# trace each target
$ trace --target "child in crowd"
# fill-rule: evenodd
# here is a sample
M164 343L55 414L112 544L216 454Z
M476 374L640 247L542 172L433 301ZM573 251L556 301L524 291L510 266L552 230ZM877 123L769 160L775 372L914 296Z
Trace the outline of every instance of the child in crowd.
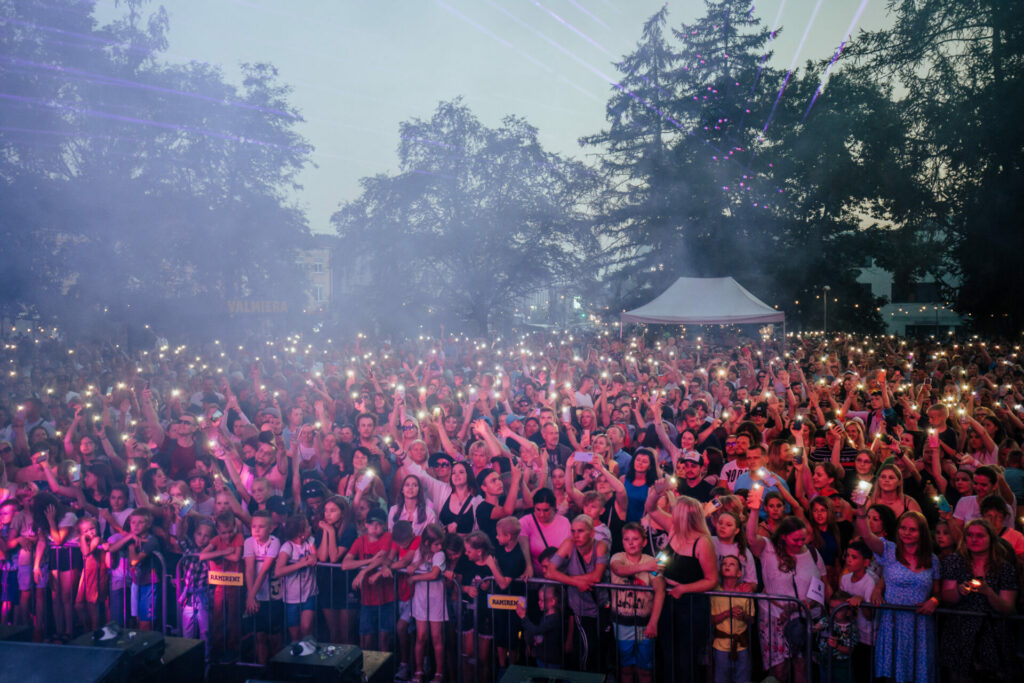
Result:
M124 533L128 518L134 509L129 506L130 498L129 488L125 484L119 483L112 486L108 497L109 509L101 507L98 512L103 537L107 539L114 533Z
M609 548L612 544L612 538L610 529L602 519L602 514L605 509L605 502L603 497L598 491L586 491L582 497L582 512L594 521L594 538L595 542L600 541L606 543Z
M516 594L525 595L526 584L517 583L533 576L533 570L529 555L529 547L525 538L521 534L521 524L518 518L509 516L499 520L496 526L498 545L494 551L494 557L502 575L508 579L511 584L505 590ZM495 616L494 633L499 668L503 669L508 666L508 654L512 647L512 635L521 631L518 617L511 611L505 610Z
M292 641L297 641L312 634L316 605L317 588L314 568L317 562L316 550L312 541L309 524L303 515L291 516L285 526L285 535L288 540L282 543L275 567L275 575L282 580L282 591L289 635Z
M864 605L870 605L871 596L876 586L876 577L867 571L873 559L871 551L863 541L858 540L851 543L846 551L844 572L840 578L839 589L856 614L858 636L852 657L854 680L869 680L872 649L874 641L874 628L871 608ZM833 607L845 601L834 595L830 602Z
M398 643L399 666L395 679L402 681L409 680L411 654L409 636L412 623L411 605L412 601L412 590L406 576L402 575L397 579L398 601L397 635ZM415 555L420 543L420 538L414 534L412 522L405 520L400 520L395 523L391 533L392 544L390 554L395 560L391 567L393 572L404 570Z
M346 571L359 570L352 582L353 589L360 591L362 598L359 620L360 646L364 649L391 651L390 638L395 629L395 617L394 604L395 596L394 585L387 567L382 567L386 562L392 541L391 534L386 531L387 515L380 507L372 507L366 514L366 532L358 537L342 561L342 569Z
M234 656L239 644L239 630L241 617L240 600L240 587L219 585L214 587L211 626L215 639L212 650L214 654L221 654L225 660L230 661ZM233 512L229 510L222 510L214 517L216 534L204 551L209 553L209 570L216 572L241 572L241 560L244 542L244 538L240 532Z
M834 610L831 620L826 616L822 617L814 627L818 637L817 646L824 679L837 683L850 683L852 679L851 664L851 656L858 641L857 626L853 620L853 608L847 604ZM847 600L850 596L840 591L834 594L833 598L841 603Z
M18 610L20 594L18 578L19 530L18 525L18 515L20 504L16 498L9 498L0 503L0 625L11 623L21 623L21 615Z
M179 587L178 601L182 609L182 635L186 638L198 638L204 641L206 656L210 656L210 641L209 637L211 593L208 581L209 563L208 553L202 553L210 544L217 532L214 523L207 518L198 518L195 524L195 529L190 539L185 528L188 524L181 522L179 546L183 554L177 570L183 581Z
M123 548L128 548L128 577L138 588L137 615L139 630L151 630L155 616L155 605L159 588L155 579L157 563L153 554L160 550L159 541L150 532L153 521L153 514L147 508L140 508L133 511L129 517L129 533L109 545L109 552L115 553ZM127 600L126 594L121 600Z
M616 585L654 587L654 592L618 589L612 591L612 620L619 652L619 661L622 668L622 683L651 683L654 662L654 639L657 635L657 628L665 598L665 583L663 578L656 575L658 568L655 558L643 553L646 537L642 526L636 522L629 522L623 526L622 533L623 552L616 553L610 560L611 582Z
M720 559L720 591L737 593L736 597L728 596L712 596L710 607L714 629L713 652L714 661L715 683L746 683L751 680L751 660L749 636L749 626L755 617L753 599L742 597L740 590L744 566L737 555L726 555Z
M273 573L281 547L280 540L271 533L273 523L272 514L265 509L252 514L252 536L246 539L243 546L243 555L245 563L246 615L254 619L256 662L266 666L271 645L278 649L284 618L279 583Z
M540 623L535 623L527 616L526 607L521 603L516 610L517 615L522 621L526 641L529 654L535 658L537 667L550 669L559 668L562 660L562 642L561 638L562 622L559 610L559 600L557 587L549 584L543 584L538 591L538 601L542 616ZM550 547L552 551L544 561L550 561L550 556L555 554L556 549Z
M442 549L445 533L438 524L428 524L424 529L414 563L413 574L408 580L413 586L412 616L417 622L417 635L415 647L415 662L418 668L412 679L414 683L422 683L428 638L432 643L436 672L431 683L442 683L444 676L444 660L443 625L448 618L447 606L444 587L445 555Z
M485 533L476 530L465 537L465 554L455 569L460 581L462 597L463 667L465 680L491 679L489 659L493 634L493 621L491 610L486 607L485 595L493 589L495 582L500 589L506 588L511 581L502 575L494 557L490 540Z
M446 582L446 598L447 610L449 614L459 613L461 609L462 593L456 572L456 568L465 552L465 543L462 535L456 533L448 533L443 542L442 547L445 557L445 569L443 576ZM460 636L458 620L450 619L446 622L444 634L446 643L455 643ZM446 651L447 659L447 671L458 671L461 666L459 659L458 648L448 647Z
M76 597L75 606L80 622L87 625L92 631L100 628L100 606L105 596L105 561L98 520L91 517L85 517L78 521L78 539L83 560L83 566Z

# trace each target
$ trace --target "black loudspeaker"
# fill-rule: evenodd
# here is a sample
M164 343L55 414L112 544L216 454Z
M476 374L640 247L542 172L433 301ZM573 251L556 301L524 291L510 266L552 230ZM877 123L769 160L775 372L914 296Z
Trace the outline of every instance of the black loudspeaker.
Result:
M73 681L77 683L126 683L132 679L128 665L128 658L124 650L0 641L0 679L20 683L52 683L56 681Z
M306 683L363 683L363 654L361 649L357 646L320 643L308 654L293 654L293 648L308 641L300 641L300 643L285 647L269 661L269 678L273 680Z
M101 650L118 650L126 653L131 676L135 680L144 679L159 673L163 666L162 661L166 645L163 634L155 631L142 631L109 625L94 633L85 634L69 643L75 646L90 647ZM96 638L101 631L105 632L102 638Z
M363 672L366 683L393 683L395 675L395 658L391 653L375 651L363 651Z
M520 666L510 666L502 677L499 683L605 683L605 674L599 674Z
M32 626L10 626L0 625L0 641L25 642L32 642Z
M182 681L203 681L205 664L205 646L202 640L180 638L164 636L165 647L162 659L163 667L152 676L150 680L154 683L178 683Z

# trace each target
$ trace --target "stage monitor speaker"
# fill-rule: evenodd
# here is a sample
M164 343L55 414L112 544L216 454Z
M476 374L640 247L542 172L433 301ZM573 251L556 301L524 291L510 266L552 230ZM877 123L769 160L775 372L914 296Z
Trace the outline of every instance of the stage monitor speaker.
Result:
M123 649L102 649L64 645L51 645L4 641L0 642L0 679L20 683L52 683L56 681L73 681L77 683L126 683L132 679L128 665L128 657Z
M72 641L70 645L124 651L127 655L131 675L134 680L147 678L158 673L163 666L162 660L166 645L163 634L155 631L143 631L109 625L103 628L104 633L101 639L97 639L96 634L87 633Z
M315 644L315 650L309 647L311 641L302 641L283 649L270 660L269 678L274 680L307 683L363 683L363 652L357 646L321 643ZM301 646L307 644L308 654L294 654L296 646Z
M363 672L366 683L393 683L395 675L395 658L391 653L376 651L363 651Z
M165 647L162 658L163 667L147 680L153 683L177 683L181 681L200 681L204 678L205 658L205 646L202 640L180 638L164 636Z
M500 680L500 683L605 683L605 674L599 674L521 666L510 666Z
M32 642L32 626L12 626L0 625L0 641L27 642Z

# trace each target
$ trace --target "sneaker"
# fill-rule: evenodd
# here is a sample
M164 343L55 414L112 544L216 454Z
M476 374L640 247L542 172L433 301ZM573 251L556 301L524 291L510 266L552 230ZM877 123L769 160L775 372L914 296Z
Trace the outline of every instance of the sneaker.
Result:
M404 682L409 681L411 677L409 668L408 664L403 662L400 665L395 675L394 680Z

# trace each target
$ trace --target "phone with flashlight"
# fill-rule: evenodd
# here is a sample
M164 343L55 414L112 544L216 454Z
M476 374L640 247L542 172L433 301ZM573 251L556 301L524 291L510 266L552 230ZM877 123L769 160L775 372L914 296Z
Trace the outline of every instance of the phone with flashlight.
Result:
M182 518L186 517L189 512L193 509L195 503L193 499L188 498L183 500L181 507L178 514Z
M79 482L81 479L81 467L79 464L75 464L70 467L69 472L69 478L71 482Z
M574 461L579 463L592 464L594 457L594 452L576 451L574 454Z
M570 422L571 418L571 407L567 405L562 407L561 412L561 416L562 422L566 423Z
M941 495L934 496L933 499L938 509L942 513L948 513L952 512L952 508L948 501L943 494L939 494Z
M213 412L210 419L214 421L220 420L223 416L223 412L218 409Z

